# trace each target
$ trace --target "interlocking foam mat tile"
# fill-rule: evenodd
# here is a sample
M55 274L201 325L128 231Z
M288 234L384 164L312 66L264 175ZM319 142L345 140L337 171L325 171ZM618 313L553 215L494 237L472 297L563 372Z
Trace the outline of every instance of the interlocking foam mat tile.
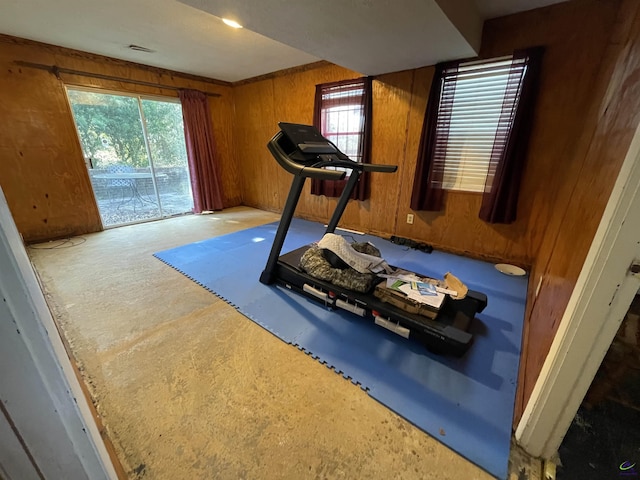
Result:
M453 273L470 288L485 293L488 298L488 307L477 316L472 328L474 343L463 358L440 356L428 352L422 345L400 337L359 316L342 311L332 311L311 300L282 288L259 284L259 277L265 265L278 224L273 223L159 252L155 256L237 308L243 314L283 340L315 358L367 391L369 395L435 438L498 478L506 479L528 278L509 276L496 271L493 264L436 251L430 254L400 246L378 237L336 232L375 244L389 264L441 279L447 271ZM320 239L325 231L321 224L294 218L283 248L283 253Z

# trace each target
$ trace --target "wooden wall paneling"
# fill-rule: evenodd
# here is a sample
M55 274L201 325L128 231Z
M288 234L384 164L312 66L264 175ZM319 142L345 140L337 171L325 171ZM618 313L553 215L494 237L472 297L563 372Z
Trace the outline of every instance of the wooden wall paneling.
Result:
M594 42L592 37L584 36L585 51L594 54L591 59L576 58L575 62L592 67L574 80L574 89L557 87L551 91L558 94L547 101L559 112L558 105L566 111L573 108L564 118L558 118L554 124L548 126L548 132L563 128L566 133L561 140L565 142L558 154L545 163L537 163L542 167L537 174L541 182L545 177L553 188L548 196L538 194L534 200L533 211L540 216L540 222L546 221L547 229L538 229L536 260L544 266L540 273L545 271L555 244L555 238L562 227L568 202L577 179L581 173L584 159L595 129L600 101L607 87L612 70L612 61L616 58L618 46L610 43L609 36L616 30L615 21L616 11L611 11L612 4L607 4L607 12L599 12L600 21L595 25L588 25L584 32L595 32L591 27L600 28L598 37L602 38L602 42ZM561 56L556 59L555 68L574 63ZM571 78L572 70L567 68L564 72L565 78ZM582 23L593 22L587 18L578 18ZM588 98L593 98L592 103L584 100ZM564 52L571 59L570 51ZM567 116L573 113L573 118ZM579 131L576 126L582 127Z
M240 175L243 201L246 205L273 211L277 209L272 197L276 187L273 180L277 175L277 164L265 147L268 141L273 136L273 127L276 123L274 112L272 80L246 84L235 88L234 96L235 100L235 109L233 133L234 149Z
M577 159L585 157L588 135L583 134L591 105L598 104L598 96L594 90L594 85L620 3L589 0L581 2L569 2L489 21L485 25L481 55L487 57L509 54L515 49L538 45L545 45L540 87L519 204L519 217L527 220L528 241L526 257L533 259L539 256L540 246L547 230L556 231L562 226L558 223L551 223L558 206L566 202L567 187L571 182L571 169Z
M534 280L539 277L541 283L540 266L540 263L534 262L529 273L527 292L527 298L525 308L525 323L524 321L521 343L521 353L518 368L518 382L516 388L516 392L514 406L513 428L516 429L525 408L524 399L526 366L529 360L530 350L529 351L531 332L531 316L541 284Z
M410 209L411 198L415 174L417 157L426 107L435 68L431 66L413 70L411 102L407 120L407 130L403 163L402 168L398 171L401 179L397 210L397 220L394 230L395 234L402 237L426 240L428 236L424 225L421 225L417 213ZM414 213L414 225L406 224L406 218L409 213Z
M323 67L336 67L336 65L324 60L319 60L319 61L307 64L297 66L249 78L237 81L232 84L235 88L246 84L259 82L285 76L292 76L296 74L322 68Z
M276 77L269 81L273 86L273 90L275 121L270 127L273 135L278 132L278 122L312 124L315 85L313 79L314 74L310 72L304 71L290 75ZM283 209L293 179L292 175L277 165L275 160L269 155L271 163L277 166L276 172L277 186L274 208L279 211ZM310 181L307 181L297 209L297 216L305 205L305 199L309 196L310 188ZM261 148L267 148L265 143Z
M224 196L224 203L225 207L230 207L237 206L242 204L242 194L240 184L240 179L241 173L239 170L235 155L233 143L233 113L234 103L233 92L229 88L229 92L219 97L209 97L210 111L219 163L219 170L221 183Z
M477 218L481 197L449 191L444 213L416 212L416 224L412 227L403 224L398 231L399 235L417 238L456 252L464 252L487 259L506 261L526 266L533 263L559 194L567 180L565 170L575 155L584 154L584 148L577 140L583 129L585 115L592 103L598 99L593 96L593 78L598 69L616 10L616 2L587 1L567 3L488 21L485 23L481 56L487 58L509 54L515 49L544 44L546 49L543 65L541 87L529 149L525 174L520 195L518 220L510 225L489 225Z
M571 194L562 213L562 228L547 237L551 244L548 262L544 267L542 287L532 310L527 360L523 373L522 404L526 404L541 369L569 300L620 168L629 147L632 137L640 122L640 79L637 73L640 69L640 6L633 2L625 2L620 10L618 29L614 33L599 78L606 83L607 93L598 109L595 130L588 145L588 150L574 179Z
M0 36L0 87L3 92L3 123L8 126L0 134L0 181L20 232L27 242L39 241L97 231L102 228L65 90L64 83L135 93L176 97L176 91L71 75L61 75L61 80L46 71L17 66L17 60L170 85L183 88L193 88L222 95L216 103L222 108L212 112L212 117L218 115L228 125L215 127L216 136L223 137L219 144L227 203L236 204L240 201L239 186L235 183L233 154L228 137L233 103L231 86L218 82L91 54L6 36Z
M33 71L18 67L13 62L16 50L4 47L0 53L0 88L3 92L3 127L0 137L1 158L0 181L18 228L26 241L36 241L75 235L98 230L102 228L76 134L63 85L55 76L43 71ZM30 57L45 61L53 59L49 54L38 52Z
M432 71L429 67L408 72L400 72L387 77L390 84L402 77L400 88L383 86L383 77L378 78L374 103L374 122L378 122L374 139L374 161L397 161L380 159L389 151L391 156L401 156L402 163L397 185L377 176L370 202L350 202L343 219L342 226L386 235L395 234L431 243L443 249L487 259L504 261L529 266L533 263L546 229L555 200L566 187L565 180L553 168L563 169L580 148L576 138L582 130L585 113L593 102L591 78L598 68L609 28L618 3L587 0L486 22L483 56L503 55L521 47L544 44L547 48L543 78L543 90L537 110L527 170L527 179L523 183L518 222L510 225L490 225L478 220L480 195L452 192L447 195L447 205L443 213L417 212L413 226L406 224L417 150ZM294 94L304 96L315 84L357 76L339 67L328 65L301 72L278 76L274 83L274 95L278 104ZM300 217L324 221L335 204L335 200L309 196L307 186L297 213ZM309 114L311 106L295 100L279 110L302 120ZM253 206L272 209L273 205L264 201ZM378 215L378 211L395 212L392 218ZM272 99L254 97L255 101L269 103ZM236 87L237 93L247 85Z
M392 174L372 173L371 178L371 199L361 207L362 213L349 222L356 227L362 225L365 230L385 236L395 233L398 216L398 207L401 194L402 176L405 169L408 121L410 114L414 76L414 70L377 76L373 84L373 120L372 163L377 164L398 165L398 170Z
M601 60L592 78L582 80L589 85L588 91L582 93L595 99L583 112L582 132L577 135L578 144L557 173L564 178L564 183L553 199L555 208L549 210L548 226L541 241L532 283L541 287L537 298L531 288L529 296L530 312L526 345L522 363L516 410L515 421L519 419L537 379L552 342L587 253L634 130L616 131L608 124L607 109L611 110L610 97L613 92L624 93L619 87L620 80L615 78L624 74L620 66L614 66L624 43L618 38L630 30L629 18L635 18L636 5L631 2L616 5L620 10L601 12L600 21L608 25L610 36L601 45L592 45ZM618 105L618 114L628 121L637 111L627 110ZM622 134L624 138L615 138Z

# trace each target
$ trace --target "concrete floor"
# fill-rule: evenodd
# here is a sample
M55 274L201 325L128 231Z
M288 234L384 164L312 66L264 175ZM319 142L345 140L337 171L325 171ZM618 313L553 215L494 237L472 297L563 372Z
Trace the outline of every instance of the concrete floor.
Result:
M493 478L369 397L364 391L258 326L221 300L155 258L151 253L277 220L279 215L241 207L206 216L189 216L109 230L64 242L52 242L27 249L41 278L48 301L72 351L119 458L130 478L169 479L337 479L341 478L471 480Z

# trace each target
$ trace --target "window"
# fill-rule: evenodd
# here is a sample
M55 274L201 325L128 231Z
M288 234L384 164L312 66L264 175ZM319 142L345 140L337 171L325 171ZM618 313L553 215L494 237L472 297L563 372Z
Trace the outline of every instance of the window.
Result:
M321 131L323 135L354 161L362 161L362 142L364 122L364 82L361 80L342 85L326 86L322 88L321 96Z
M542 46L515 51L512 56L485 61L467 62L452 62L436 65L421 136L410 207L415 210L442 211L445 190L457 190L483 193L480 218L491 223L510 223L516 219L518 194L527 151L529 134L532 128L535 99L537 93L543 53Z
M67 91L80 142L85 158L96 201L104 227L110 227L187 213L193 211L193 201L184 132L182 107L178 101L170 98L160 98L68 86Z
M314 114L314 124L328 140L332 141L337 147L354 161L368 163L370 147L371 97L371 79L367 78L357 79L317 85ZM346 181L312 181L312 194L324 195L334 197L340 195ZM352 197L363 200L368 196L368 179L364 174ZM338 167L339 170L349 170Z
M504 149L519 98L521 81L527 71L524 61L514 73L512 69L512 57L495 61L460 64L458 67L443 72L441 96L436 129L436 142L434 154L434 168L442 171L438 181L441 189L484 192L492 156L500 155L500 151Z

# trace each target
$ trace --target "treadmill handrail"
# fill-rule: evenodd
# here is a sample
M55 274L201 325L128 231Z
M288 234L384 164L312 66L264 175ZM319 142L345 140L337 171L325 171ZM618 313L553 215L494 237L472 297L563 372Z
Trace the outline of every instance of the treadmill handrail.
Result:
M397 165L373 164L367 164L361 163L363 171L368 172L392 173L397 171Z
M331 166L366 172L371 172L392 173L397 171L397 165L392 165L368 164L351 160L336 159L329 161L320 161L310 166L298 163L292 160L284 151L280 146L279 141L284 134L281 130L268 142L268 148L281 166L290 173L301 176L326 180L337 180L344 179L346 175L345 171L328 170L322 167Z
M322 161L312 165L317 168L329 166L335 167L339 167L366 172L373 172L392 173L398 170L396 165L367 164L361 162L357 162L350 160L346 160L338 159L336 160Z

